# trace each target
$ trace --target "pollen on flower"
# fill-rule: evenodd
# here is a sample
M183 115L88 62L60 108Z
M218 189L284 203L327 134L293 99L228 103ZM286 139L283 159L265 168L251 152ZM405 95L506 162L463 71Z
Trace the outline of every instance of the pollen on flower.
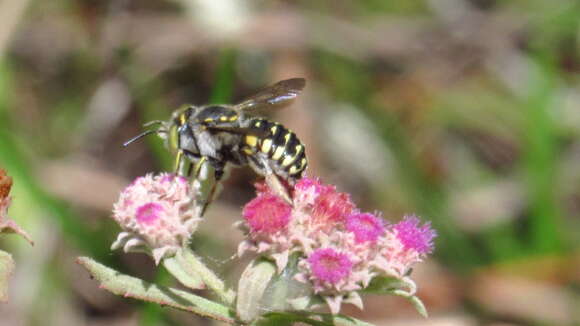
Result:
M347 255L343 253L340 253L331 248L327 248L323 249L318 249L311 254L307 259L313 275L317 280L334 284L346 278L351 272L353 264Z
M407 250L414 250L421 254L427 254L432 252L433 248L433 240L436 236L436 232L431 227L429 222L428 222L421 226L419 218L413 215L411 216L405 216L403 220L393 226L393 228L396 232L397 237Z
M346 220L346 229L351 232L355 235L355 239L357 243L370 242L375 242L384 232L384 225L382 219L373 215L369 213L356 213L348 216Z
M190 185L185 179L168 174L161 174L157 176L147 175L136 179L122 192L118 201L114 206L113 217L120 225L125 230L113 245L114 248L124 247L126 251L131 249L129 244L145 244L145 247L153 253L156 263L165 256L173 253L179 248L186 244L195 230L200 219L198 210L194 204L194 192Z
M250 228L254 232L258 232L273 233L281 230L285 228L290 220L291 206L282 199L277 196L264 192L250 202L244 207L243 216Z

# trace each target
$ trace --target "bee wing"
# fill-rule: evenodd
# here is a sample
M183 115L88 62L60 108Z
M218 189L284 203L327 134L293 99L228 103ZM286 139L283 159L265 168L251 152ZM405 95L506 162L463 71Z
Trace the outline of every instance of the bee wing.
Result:
M306 82L304 78L294 78L280 81L275 84L265 88L257 93L234 106L234 109L238 111L249 111L279 108L289 104L296 98L305 86Z

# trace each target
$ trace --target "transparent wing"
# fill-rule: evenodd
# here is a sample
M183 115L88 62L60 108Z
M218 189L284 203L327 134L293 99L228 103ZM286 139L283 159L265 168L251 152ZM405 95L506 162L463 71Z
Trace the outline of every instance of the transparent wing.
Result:
M262 90L234 106L234 110L243 111L266 110L280 108L289 104L297 97L305 86L306 82L304 78L293 78L291 79L283 80Z

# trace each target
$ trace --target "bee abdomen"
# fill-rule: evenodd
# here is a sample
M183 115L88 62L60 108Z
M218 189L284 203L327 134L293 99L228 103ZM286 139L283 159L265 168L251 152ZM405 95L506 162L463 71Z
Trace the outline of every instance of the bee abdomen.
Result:
M304 145L300 141L294 133L282 125L262 118L255 118L250 121L248 128L255 130L255 133L250 133L244 136L243 141L244 144L243 153L249 156L257 155L261 153L267 157L274 172L278 175L293 179L299 179L307 166L307 162Z

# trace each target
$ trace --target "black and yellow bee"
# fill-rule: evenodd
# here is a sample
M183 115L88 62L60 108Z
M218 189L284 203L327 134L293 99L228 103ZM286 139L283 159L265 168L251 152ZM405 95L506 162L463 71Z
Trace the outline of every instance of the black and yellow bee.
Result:
M271 187L287 200L290 200L284 183L293 184L302 176L307 166L307 162L304 146L292 131L280 124L260 117L252 117L247 114L287 105L294 100L305 86L305 80L300 77L281 81L234 105L221 105L187 106L175 111L169 121L153 121L147 125L158 124L159 128L147 131L126 142L124 146L148 134L156 133L164 139L167 147L175 156L175 171L183 175L191 173L191 166L199 167L203 162L209 162L215 171L215 179L218 183L223 176L225 167L229 164L238 165L250 165L255 172L263 176Z

